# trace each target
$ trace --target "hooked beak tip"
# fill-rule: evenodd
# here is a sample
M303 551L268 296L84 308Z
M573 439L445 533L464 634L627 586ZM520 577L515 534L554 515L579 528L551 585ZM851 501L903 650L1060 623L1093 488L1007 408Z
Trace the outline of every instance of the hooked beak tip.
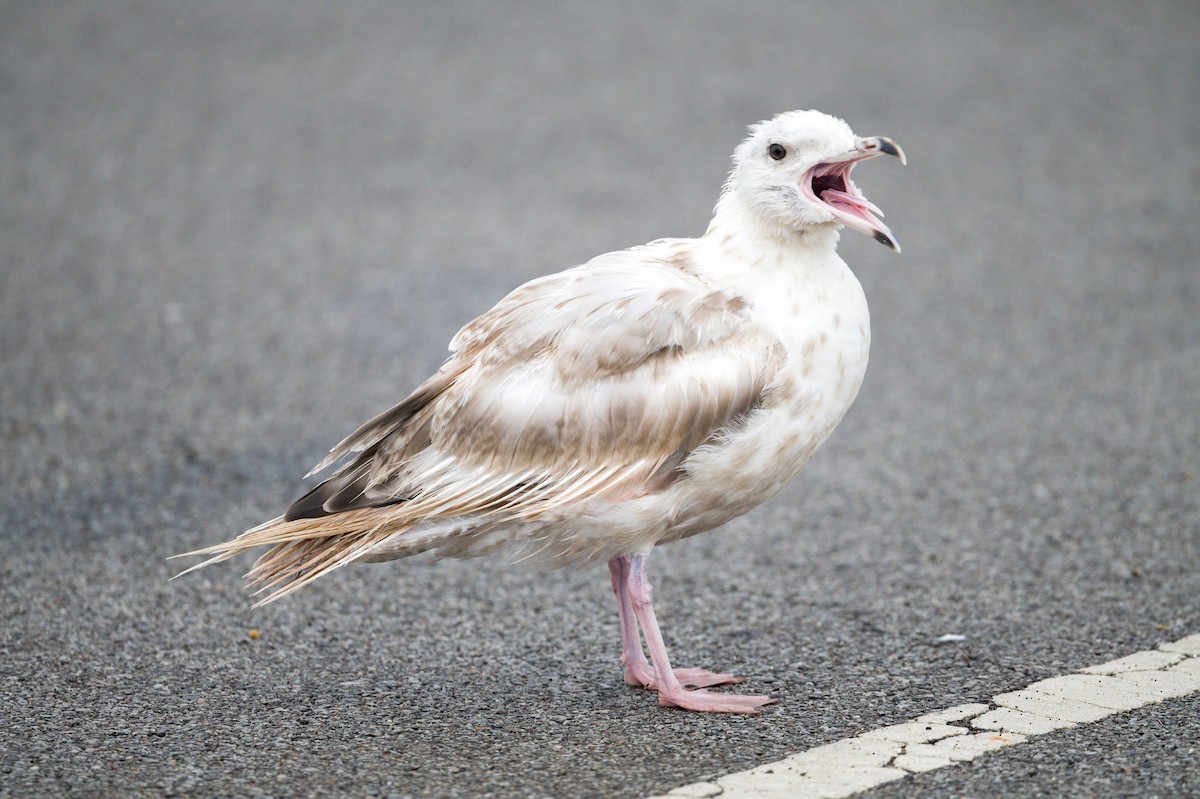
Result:
M897 253L901 253L901 247L899 242L894 236L882 231L876 231L873 237L876 241L882 244Z
M902 165L907 165L907 160L905 154L898 144L894 141L886 137L877 137L878 147L881 153L898 157Z

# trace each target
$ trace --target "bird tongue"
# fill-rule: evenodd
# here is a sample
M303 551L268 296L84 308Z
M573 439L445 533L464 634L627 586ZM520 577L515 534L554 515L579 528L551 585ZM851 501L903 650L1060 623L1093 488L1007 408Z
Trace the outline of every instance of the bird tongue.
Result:
M877 241L898 252L900 248L899 243L888 227L880 219L884 214L880 209L860 194L830 188L820 192L819 199L833 210L846 226L872 236Z
M864 140L866 144L840 158L817 164L805 172L800 182L800 190L809 200L823 205L830 210L839 222L849 228L862 232L896 251L900 249L898 241L881 219L884 215L880 209L864 197L851 180L850 173L856 163L879 154L879 140ZM893 144L888 145L899 152Z
M883 217L884 213L875 205L861 195L855 195L847 192L834 189L828 189L820 193L821 200L845 213L849 213L870 223L878 223L877 217Z

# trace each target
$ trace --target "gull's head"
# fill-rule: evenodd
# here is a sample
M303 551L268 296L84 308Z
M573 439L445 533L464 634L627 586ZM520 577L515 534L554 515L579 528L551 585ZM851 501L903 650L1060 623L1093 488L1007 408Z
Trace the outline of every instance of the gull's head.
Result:
M865 233L894 250L901 250L898 241L881 219L884 214L864 197L850 177L856 163L885 153L906 160L899 146L886 137L857 137L843 120L814 110L787 112L752 126L747 137L735 150L732 169L721 203L735 202L742 212L769 231L778 234L803 234L814 229L829 229L844 226Z

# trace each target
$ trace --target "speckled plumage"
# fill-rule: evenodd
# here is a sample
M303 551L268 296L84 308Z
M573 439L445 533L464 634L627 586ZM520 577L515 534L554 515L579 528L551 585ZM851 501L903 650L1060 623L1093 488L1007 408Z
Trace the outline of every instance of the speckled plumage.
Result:
M457 332L446 364L398 405L365 424L331 451L314 472L342 463L327 479L283 514L225 544L199 551L215 562L247 549L269 546L249 575L270 602L349 562L388 560L430 550L442 556L472 557L501 549L551 565L609 561L621 607L627 678L658 690L664 704L730 712L754 712L766 697L736 697L671 687L664 648L650 672L633 662L629 614L636 613L654 656L657 648L639 604L624 602L638 577L644 585L644 556L653 546L712 529L771 497L804 467L853 403L866 369L870 335L867 305L857 279L835 252L839 227L849 224L898 249L894 238L849 180L850 164L880 153L902 155L889 139L857 139L843 121L812 111L787 113L755 127L734 154L734 166L705 235L694 239L665 239L596 258L579 267L528 282ZM734 678L690 669L693 684L708 685Z

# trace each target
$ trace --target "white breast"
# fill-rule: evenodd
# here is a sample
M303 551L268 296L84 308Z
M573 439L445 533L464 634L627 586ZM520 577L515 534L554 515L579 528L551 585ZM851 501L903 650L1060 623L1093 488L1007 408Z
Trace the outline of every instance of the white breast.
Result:
M783 364L759 405L736 426L695 449L682 464L682 475L664 490L618 501L598 500L545 515L520 526L505 526L510 541L535 541L539 558L558 563L595 561L687 537L714 528L764 502L783 487L809 462L852 404L865 374L870 336L867 305L858 281L830 246L821 257L756 259L753 263L738 262L736 252L720 251L720 258L694 260L698 278L744 298L752 308L753 318L784 350Z
M749 416L741 428L719 442L696 451L686 464L688 477L678 485L680 508L675 527L666 533L663 540L672 540L707 530L744 513L776 493L802 470L845 415L859 391L867 366L870 337L868 308L859 282L835 252L817 262L794 264L783 261L778 269L760 271L741 287L755 309L755 319L773 332L786 351L786 365L770 389L761 408Z

